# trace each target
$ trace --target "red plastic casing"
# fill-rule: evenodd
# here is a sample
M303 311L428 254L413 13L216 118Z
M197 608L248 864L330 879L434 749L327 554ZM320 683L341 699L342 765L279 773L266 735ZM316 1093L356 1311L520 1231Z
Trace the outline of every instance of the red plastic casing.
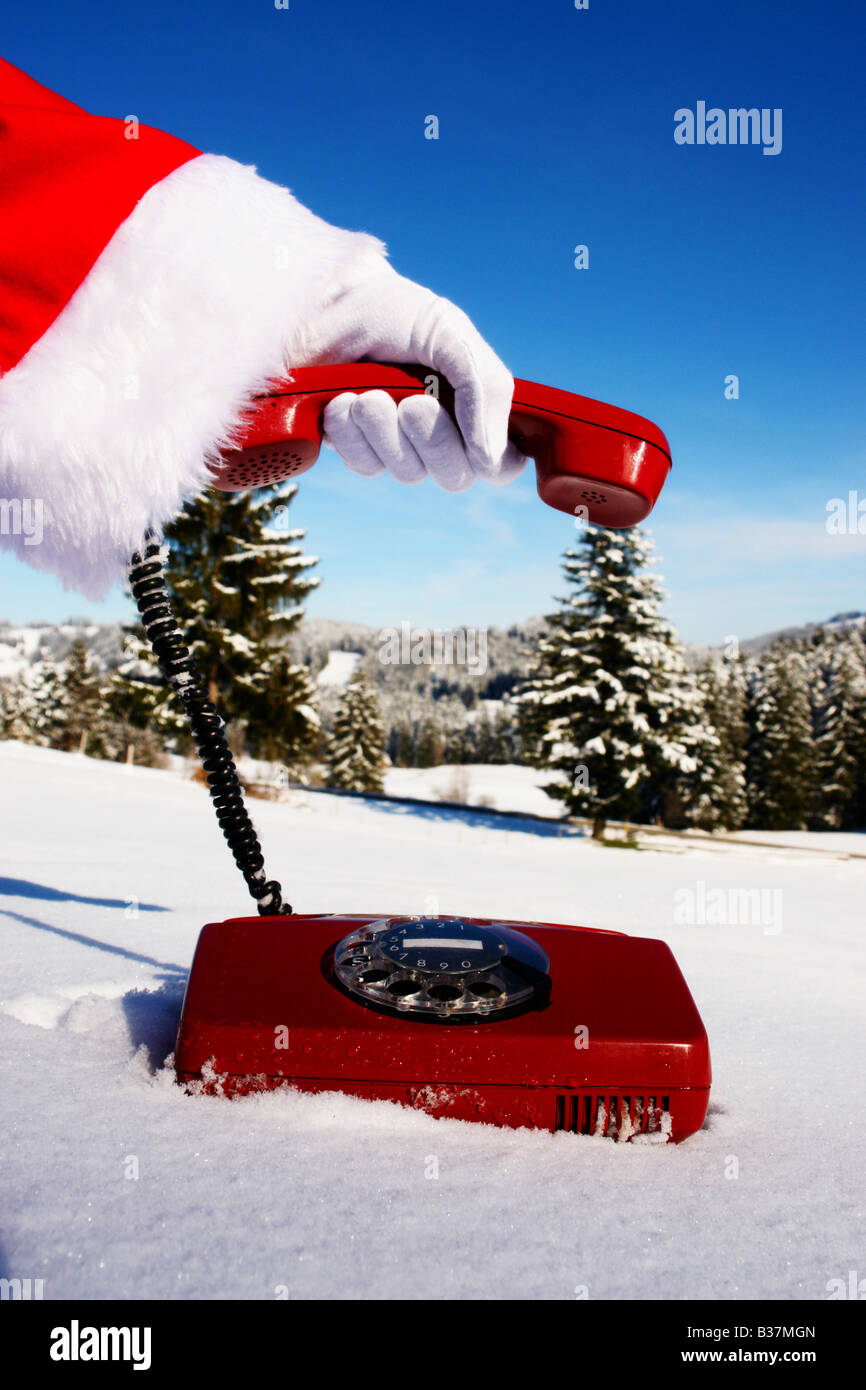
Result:
M704 1124L711 1080L708 1040L699 1013L669 947L661 941L601 930L536 923L509 923L539 943L550 957L551 996L547 1008L477 1024L442 1024L374 1011L342 992L331 979L332 948L345 936L376 917L325 915L234 919L205 926L199 938L180 1022L175 1058L178 1079L192 1090L231 1096L289 1085L306 1092L337 1091L367 1099L388 1100L443 1116L509 1126L620 1137L683 1140ZM484 926L484 919L462 919Z
M627 411L579 395L516 378L509 433L523 453L535 458L538 494L548 505L594 524L617 528L629 527L644 519L653 507L671 467L670 449L664 434L649 421ZM435 383L437 398L453 412L453 392L429 368L369 363L303 367L268 394L259 397L248 416L238 448L225 452L213 478L216 486L227 491L271 484L307 471L317 460L322 440L322 415L327 404L340 393L385 390L397 401L430 390Z

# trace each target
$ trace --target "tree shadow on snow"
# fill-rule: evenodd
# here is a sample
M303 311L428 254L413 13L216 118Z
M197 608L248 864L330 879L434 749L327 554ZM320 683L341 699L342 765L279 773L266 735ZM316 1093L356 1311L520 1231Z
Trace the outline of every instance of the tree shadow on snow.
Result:
M391 816L414 817L437 822L452 823L470 827L522 832L546 838L585 838L587 834L584 828L558 820L549 820L490 810L443 804L362 797L358 799L368 808Z
M187 968L171 962L165 962L148 955L64 929L6 909L0 909L0 914L22 924L95 950L130 961L157 967L157 988L131 989L120 999L132 1046L137 1051L141 1046L145 1047L150 1071L155 1072L163 1066L167 1057L173 1051L188 973Z
M125 899L101 898L77 894L24 880L5 877L0 877L0 895L21 898L32 898L50 902L71 902L100 907L120 909L128 909L131 900ZM138 911L153 912L164 912L169 910L161 905L136 903Z
M98 940L79 933L58 927L7 909L0 909L0 914L22 924L102 952L136 962L154 966L166 972L171 976L179 976L185 978L187 972L185 967L172 963L166 963L148 955L130 950L124 947Z

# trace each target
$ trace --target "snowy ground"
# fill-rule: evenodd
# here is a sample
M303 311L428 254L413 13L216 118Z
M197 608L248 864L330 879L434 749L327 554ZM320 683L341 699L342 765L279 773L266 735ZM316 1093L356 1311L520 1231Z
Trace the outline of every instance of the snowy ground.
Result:
M389 796L419 798L435 801L459 801L468 805L555 819L562 818L562 805L544 792L544 783L556 776L524 765L466 764L419 768L389 767L385 775L385 791ZM747 843L844 856L866 856L866 834L851 832L832 834L805 831L785 832L744 829L729 835L704 836L708 848L717 853L728 853L733 842L740 853ZM654 828L630 827L629 832L641 842L669 852L691 850L690 839L702 837L702 832L690 831L687 841L682 836L659 834ZM261 763L258 772L250 774L272 781L275 773ZM606 831L609 838L619 833L614 826Z
M584 1137L495 1130L341 1098L276 1094L232 1103L184 1096L165 1068L196 934L202 922L246 910L246 899L201 788L170 773L131 768L1 743L0 902L5 942L0 980L0 1046L4 1060L0 1154L0 1275L45 1279L45 1297L270 1298L284 1285L292 1297L572 1297L580 1285L594 1298L824 1298L829 1280L866 1269L862 1174L866 1168L862 1067L866 988L865 863L795 850L619 851L533 821L498 823L483 814L310 795L307 806L253 802L270 863L300 910L422 911L436 898L440 911L581 922L666 938L676 952L710 1032L715 1078L707 1128L680 1147L635 1147ZM677 924L677 903L750 888L764 888L773 919L748 925ZM439 1159L439 1179L424 1178L432 1154Z
M390 796L408 796L434 800L454 801L555 818L561 816L561 805L544 793L545 773L529 767L512 765L471 764L467 765L442 765L430 768L413 768L391 767L386 770L385 789Z

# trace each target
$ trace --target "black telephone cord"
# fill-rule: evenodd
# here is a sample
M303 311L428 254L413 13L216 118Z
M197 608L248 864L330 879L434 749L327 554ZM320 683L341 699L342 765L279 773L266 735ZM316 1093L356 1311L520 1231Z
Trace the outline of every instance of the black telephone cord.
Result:
M133 553L128 570L131 590L143 622L145 633L167 683L172 687L184 708L223 835L262 916L292 915L292 906L283 902L281 884L266 878L262 850L244 801L235 762L224 733L224 723L212 702L206 697L201 680L174 613L167 588L165 569L167 548L150 535L145 540L144 555Z

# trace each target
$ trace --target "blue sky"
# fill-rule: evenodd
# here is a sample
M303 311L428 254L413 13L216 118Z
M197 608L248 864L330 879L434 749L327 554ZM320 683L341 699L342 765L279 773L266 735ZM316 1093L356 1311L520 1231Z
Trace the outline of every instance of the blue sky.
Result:
M663 5L595 0L582 12L569 0L404 6L375 0L291 0L287 11L266 0L121 5L44 0L4 18L3 56L82 105L107 116L134 114L199 146L253 164L330 221L375 232L387 242L396 268L460 303L516 374L615 403L656 420L671 441L675 467L651 521L669 594L668 611L687 640L718 641L866 606L866 536L826 533L826 502L866 488L864 461L863 56L866 21L861 5L731 0L723 6L675 0ZM559 556L574 534L569 518L544 507L535 497L533 468L508 490L478 486L461 496L351 476L334 454L326 453L302 484L292 511L322 561L311 613L379 624L501 624L547 610L560 587ZM768 157L756 146L677 146L674 111L703 100L710 106L783 109L783 151ZM0 614L18 622L84 613L111 619L128 611L120 588L102 605L91 605L5 555L0 560ZM589 245L589 270L574 269L572 247ZM732 372L740 379L740 399L725 400L724 380ZM423 138L428 114L440 118L439 141Z

